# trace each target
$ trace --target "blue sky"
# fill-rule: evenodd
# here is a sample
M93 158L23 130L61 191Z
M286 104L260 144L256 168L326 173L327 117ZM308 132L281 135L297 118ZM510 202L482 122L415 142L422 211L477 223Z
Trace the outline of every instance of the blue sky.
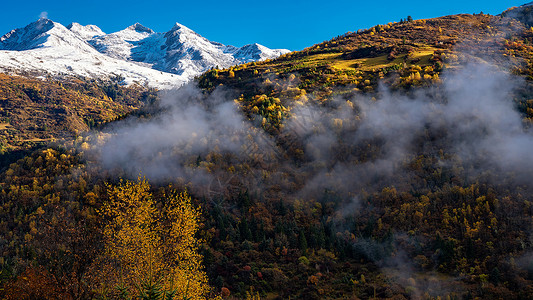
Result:
M483 13L497 14L509 7L521 5L529 1L495 1L491 0L479 1L462 0L436 1L419 0L405 1L373 0L359 1L276 0L266 1L215 1L211 0L169 1L106 1L98 0L80 1L27 0L23 1L3 1L0 14L0 36L13 29L23 27L46 13L51 20L67 25L74 21L83 25L95 24L107 33L117 31L137 22L159 32L168 31L176 21L182 24L211 40L236 46L256 42L271 48L286 48L292 50L298 50L329 39L346 32L399 20L410 15L415 19L429 18L461 13Z

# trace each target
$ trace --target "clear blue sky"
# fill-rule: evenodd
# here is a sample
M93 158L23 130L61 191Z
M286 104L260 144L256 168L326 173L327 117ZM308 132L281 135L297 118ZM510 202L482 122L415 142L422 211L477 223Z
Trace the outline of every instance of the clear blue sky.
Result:
M98 26L107 33L117 31L137 22L159 32L168 31L176 21L188 27L210 40L237 46L256 42L271 48L286 48L292 50L298 50L329 39L346 32L399 20L410 15L415 19L429 18L461 13L483 13L497 14L509 7L518 6L530 1L462 0L437 1L417 0L407 1L337 0L327 1L308 0L234 1L193 0L185 1L178 0L170 1L104 1L100 0L78 1L28 0L22 2L18 1L3 1L0 10L0 36L13 29L23 27L29 23L38 19L40 15L46 13L51 20L67 25L74 21L84 25L93 24Z

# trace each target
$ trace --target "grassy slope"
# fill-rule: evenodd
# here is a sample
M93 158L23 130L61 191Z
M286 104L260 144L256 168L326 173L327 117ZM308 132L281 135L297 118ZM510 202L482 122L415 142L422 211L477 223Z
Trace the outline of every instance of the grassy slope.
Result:
M390 81L392 87L406 87L434 82L423 79L425 74L429 75L433 78L435 74L439 74L443 66L452 67L459 65L460 60L471 53L482 54L489 59L498 59L497 64L527 69L527 64L531 58L525 49L514 58L506 42L511 39L525 42L533 37L520 23L511 19L484 15L457 15L425 20L418 20L407 23L390 23L386 25L378 25L370 29L344 35L300 51L287 54L277 59L264 62L247 64L231 68L235 76L229 77L230 70L214 70L203 75L199 82L204 88L212 88L221 84L242 90L246 94L253 94L262 89L261 84L267 79L280 83L294 73L300 80L298 87L306 89L308 93L315 93L320 100L332 94L329 87L333 86L347 90L373 91L380 80ZM406 80L412 72L419 72L423 80L413 81ZM499 57L503 54L509 55L504 62Z

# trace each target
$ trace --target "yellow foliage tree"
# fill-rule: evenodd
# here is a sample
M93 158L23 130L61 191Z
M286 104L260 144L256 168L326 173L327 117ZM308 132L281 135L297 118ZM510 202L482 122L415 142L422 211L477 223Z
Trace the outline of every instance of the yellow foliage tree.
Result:
M207 283L207 277L201 266L202 257L198 252L199 241L195 237L199 224L198 220L200 214L198 209L194 208L187 193L174 193L167 195L157 208L150 192L150 185L146 180L139 177L137 181L121 181L118 186L107 185L109 200L103 204L100 213L108 220L103 231L105 242L105 254L114 267L111 276L106 285L119 288L122 293L126 292L131 295L139 287L147 283L156 283L160 289L175 292L174 297L181 299L205 299L211 290Z

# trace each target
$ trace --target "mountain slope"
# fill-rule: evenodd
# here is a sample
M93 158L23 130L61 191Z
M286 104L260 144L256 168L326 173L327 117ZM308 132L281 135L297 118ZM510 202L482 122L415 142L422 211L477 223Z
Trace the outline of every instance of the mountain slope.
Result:
M357 299L500 299L530 299L533 289L532 242L531 167L520 167L531 159L533 104L532 98L533 32L515 20L482 14L470 15L463 14L432 19L386 24L346 34L273 60L207 72L197 80L205 90L214 91L221 85L240 96L236 101L251 122L269 133L272 147L250 145L233 157L223 151L199 155L196 164L199 170L204 163L216 177L212 182L227 182L224 201L214 203L209 214L215 237L208 267L209 274L243 297L248 286L255 291L276 291L280 298L335 299L350 297ZM247 183L250 191L235 193L234 189ZM249 184L251 176L256 167L257 182ZM283 262L272 268L272 261ZM226 161L211 159L217 155ZM233 270L221 275L219 270ZM230 168L225 177L219 174Z
M140 42L142 40L146 39L154 34L152 30L138 23L137 23L120 31L110 34L97 36L87 41L98 51L111 57L123 60L131 60L141 62L145 62L141 59L131 59L132 52L132 48L144 48ZM156 54L161 49L149 47L145 49L147 52ZM155 35L156 38L159 35Z
M59 82L50 78L43 80L0 74L0 169L3 169L23 155L36 148L40 148L56 140L69 139L99 125L121 118L146 104L153 102L156 97L156 91L135 85L125 87L114 83L106 82L73 80Z

